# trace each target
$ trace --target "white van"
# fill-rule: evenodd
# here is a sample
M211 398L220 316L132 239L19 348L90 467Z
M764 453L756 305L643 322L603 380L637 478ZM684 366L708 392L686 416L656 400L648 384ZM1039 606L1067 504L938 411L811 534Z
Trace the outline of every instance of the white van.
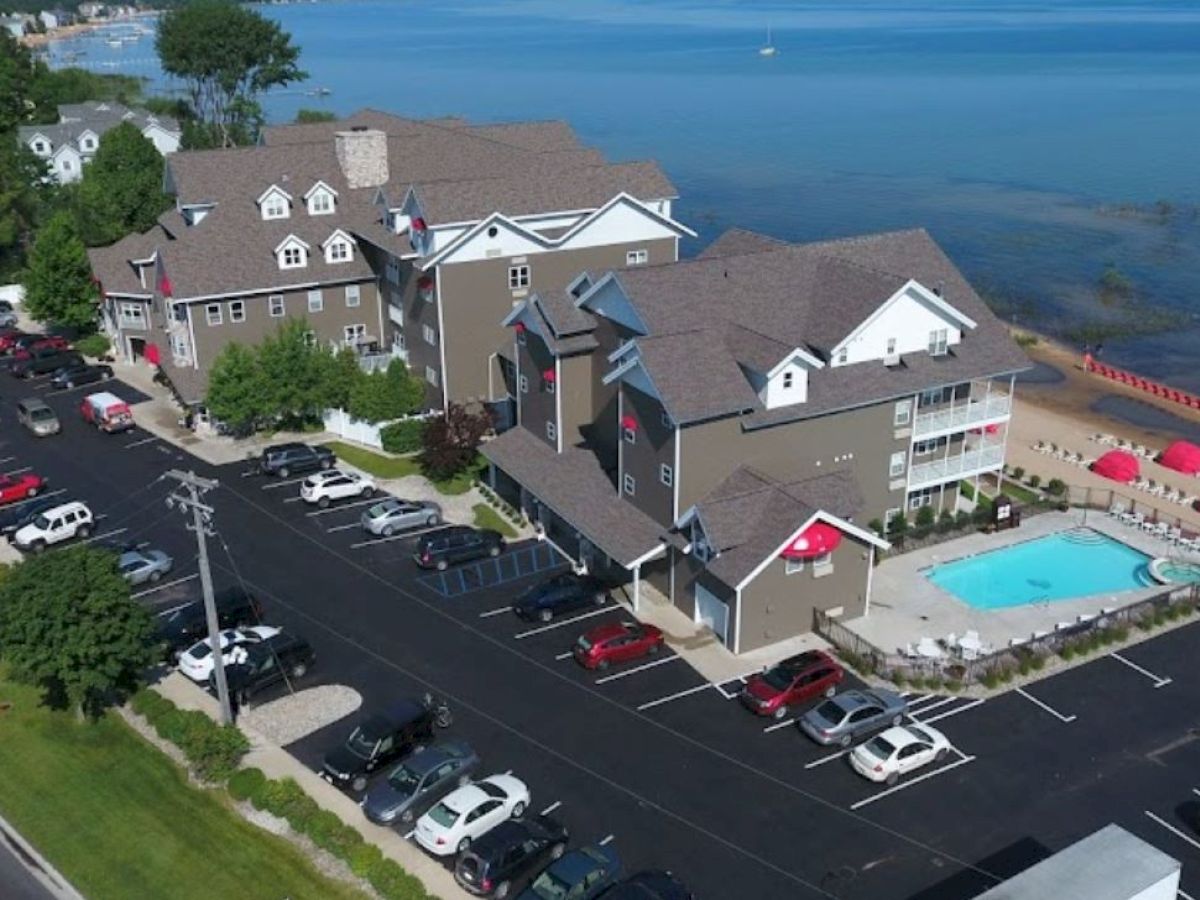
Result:
M77 537L85 537L90 534L94 523L94 518L86 505L76 500L49 509L39 515L31 522L18 530L13 537L13 542L21 551L29 550L38 554L48 546Z

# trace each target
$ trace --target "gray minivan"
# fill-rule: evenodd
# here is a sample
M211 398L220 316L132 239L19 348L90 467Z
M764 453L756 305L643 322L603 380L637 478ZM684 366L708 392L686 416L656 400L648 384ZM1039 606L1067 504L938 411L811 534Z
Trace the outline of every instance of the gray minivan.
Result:
M43 437L59 433L61 429L60 423L54 411L45 403L41 400L36 398L24 398L17 403L17 417L19 422L36 436Z

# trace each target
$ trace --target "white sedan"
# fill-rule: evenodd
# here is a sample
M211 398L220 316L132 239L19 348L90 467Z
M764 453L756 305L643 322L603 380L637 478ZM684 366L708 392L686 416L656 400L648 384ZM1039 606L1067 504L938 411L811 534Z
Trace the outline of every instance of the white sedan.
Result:
M518 818L530 804L530 792L522 781L509 775L500 774L457 788L418 820L415 830L415 836L418 843L432 854L439 856L447 856L467 849L471 842L509 818Z
M900 777L931 762L941 760L951 751L951 744L944 734L929 726L917 723L911 723L890 728L856 748L850 754L850 762L855 771L870 780L894 785Z
M178 657L178 670L185 676L198 683L206 684L214 668L210 642L207 638L196 643ZM261 625L224 630L220 634L223 664L229 665L231 661L231 654L236 647L259 642L280 633L281 629L277 627Z
M356 497L367 498L373 495L376 490L376 484L370 477L356 473L333 469L312 475L302 483L300 495L305 502L325 508L334 500Z

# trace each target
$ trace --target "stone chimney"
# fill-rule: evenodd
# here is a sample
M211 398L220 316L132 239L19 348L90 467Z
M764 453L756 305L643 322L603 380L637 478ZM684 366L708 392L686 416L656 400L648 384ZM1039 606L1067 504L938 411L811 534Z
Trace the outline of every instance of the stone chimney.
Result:
M382 186L387 183L389 176L387 135L382 131L359 126L336 134L336 153L339 164L351 189Z

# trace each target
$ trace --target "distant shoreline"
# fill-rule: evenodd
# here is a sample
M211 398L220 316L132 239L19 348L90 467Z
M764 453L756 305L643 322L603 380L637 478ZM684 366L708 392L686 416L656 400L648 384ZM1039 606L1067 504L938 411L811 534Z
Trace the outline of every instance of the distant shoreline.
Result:
M159 10L147 10L118 18L84 22L61 27L42 33L25 34L21 39L21 43L30 48L44 47L52 41L71 39L83 34L121 24L159 15Z

